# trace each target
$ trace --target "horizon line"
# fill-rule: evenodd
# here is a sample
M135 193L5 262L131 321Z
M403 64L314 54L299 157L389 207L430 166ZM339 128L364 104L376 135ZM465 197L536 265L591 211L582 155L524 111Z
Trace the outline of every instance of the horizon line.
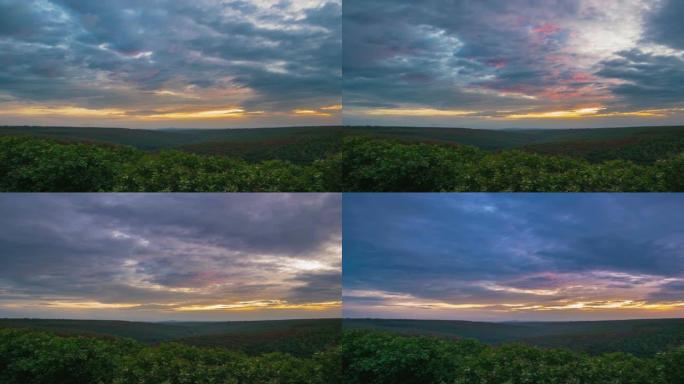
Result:
M0 125L0 128L65 128L88 129L114 129L131 130L154 131L167 131L171 130L184 131L217 130L247 130L270 129L314 128L395 128L438 129L449 129L491 131L529 130L542 131L577 130L612 129L643 128L676 128L680 127L684 129L684 123L680 124L644 125L605 126L595 127L569 127L547 128L521 127L485 128L480 128L457 126L413 125L379 124L330 124L322 125L318 124L310 125L263 126L259 127L217 127L211 128L199 127L195 128L163 127L158 128L113 126L70 125Z
M362 317L343 317L342 320L370 320L393 321L428 321L451 322L483 323L491 323L495 324L516 322L514 323L558 323L577 322L575 323L584 322L608 322L631 321L643 321L666 320L684 320L684 317L673 317L651 318L639 318L617 319L591 320L503 320L499 321L475 320L438 319L401 318Z
M11 320L27 320L68 321L92 321L115 322L142 323L157 323L166 322L189 323L213 323L236 322L261 322L286 321L309 320L341 320L344 318L338 317L323 317L301 318L266 319L252 320L170 320L131 320L109 319L89 319L67 318L49 318L27 317L0 317L0 321Z

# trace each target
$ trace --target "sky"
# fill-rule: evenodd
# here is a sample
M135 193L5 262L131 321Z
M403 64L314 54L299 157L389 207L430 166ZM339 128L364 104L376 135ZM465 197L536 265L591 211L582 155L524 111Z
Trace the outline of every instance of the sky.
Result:
M677 0L433 0L407 1L384 0L344 0L343 8L343 123L349 125L441 126L480 128L569 128L684 124L684 2Z
M1 194L0 206L0 318L13 317L134 320L151 321L180 320L216 321L341 317L341 269L340 194L249 194Z
M490 321L562 321L684 317L684 229L679 212L684 211L684 197L680 194L385 194L344 194L343 199L343 316L350 318L400 318Z
M87 0L0 0L0 125L44 125L149 128L211 128L310 125L339 125L341 104L341 0L120 0L97 1Z

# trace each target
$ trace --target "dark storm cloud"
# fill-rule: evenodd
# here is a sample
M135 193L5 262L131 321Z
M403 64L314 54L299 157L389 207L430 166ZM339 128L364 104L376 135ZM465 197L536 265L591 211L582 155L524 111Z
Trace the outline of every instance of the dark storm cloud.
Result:
M646 36L648 39L675 49L684 50L684 23L681 22L684 20L684 3L678 0L664 0L658 10L654 12L648 21Z
M673 107L680 106L684 97L684 59L680 57L651 54L636 49L630 51L618 52L619 58L604 62L603 67L597 74L606 78L619 79L621 83L610 87L613 93L619 96L629 103L628 106L639 106L643 108L662 107Z
M460 194L456 196L433 194L398 194L379 197L370 193L344 196L343 285L350 304L383 299L381 294L357 297L359 292L375 291L409 295L421 300L435 300L452 303L508 303L525 302L550 303L590 296L592 285L614 289L641 288L684 279L684 230L675 214L684 207L684 198L674 195L655 196L606 194L602 195L521 194L507 195ZM661 296L681 301L684 297L674 298L680 285L665 286Z
M45 195L9 194L0 198L0 297L34 302L79 301L103 303L151 304L168 305L167 309L197 303L229 303L239 301L285 299L293 303L307 303L319 301L340 301L339 269L340 205L338 196L331 194L217 194L195 195L179 194L155 195L117 194Z
M175 99L169 96L160 101L145 92L171 90L180 92L192 86L197 91L222 91L223 102L240 104L253 110L286 111L298 107L313 107L339 103L340 81L340 4L335 1L312 2L307 8L294 2L209 1L152 1L122 0L101 2L80 0L0 0L0 81L2 91L23 102L68 101L83 108L131 107L143 101L155 107L194 102L195 107L204 105L194 100ZM250 91L248 96L233 100L231 94Z

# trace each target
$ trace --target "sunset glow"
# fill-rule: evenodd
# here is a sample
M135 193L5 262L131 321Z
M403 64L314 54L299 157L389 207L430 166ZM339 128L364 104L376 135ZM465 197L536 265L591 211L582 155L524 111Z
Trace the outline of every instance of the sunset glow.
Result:
M481 128L580 128L652 125L676 125L684 123L682 77L684 73L684 50L679 25L684 15L684 5L678 0L570 0L544 3L530 0L518 0L485 2L433 0L415 3L386 0L374 1L351 0L346 2L343 18L343 122L348 125L385 125Z
M343 296L345 317L412 318L497 321L518 320L595 320L684 317L684 267L680 257L684 248L684 237L677 219L667 213L683 209L684 199L676 196L597 194L406 194L378 197L372 194L357 194L344 197L344 252Z
M314 0L303 2L251 2L243 5L239 2L215 0L200 1L164 0L153 3L112 1L104 2L76 2L53 0L10 1L0 2L0 62L0 125L113 126L135 128L213 128L340 124L341 76L341 0ZM310 109L316 113L295 113L295 109Z
M424 116L428 117L451 116L458 116L469 115L477 113L473 111L447 110L441 110L429 108L409 109L402 108L392 109L382 109L371 109L364 112L365 114L373 116Z
M19 194L0 197L0 264L0 317L23 317L136 320L243 320L339 317L341 312L341 235L339 226L340 206L339 196L324 194L118 194L48 195Z

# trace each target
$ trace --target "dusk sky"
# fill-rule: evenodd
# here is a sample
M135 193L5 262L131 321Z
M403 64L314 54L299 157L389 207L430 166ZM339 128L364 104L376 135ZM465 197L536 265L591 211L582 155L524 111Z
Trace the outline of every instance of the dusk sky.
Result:
M437 0L411 1L380 0L344 0L343 5L343 123L353 125L446 126L480 128L561 128L684 124L684 2L680 0Z
M684 227L679 213L684 209L684 197L676 194L346 194L343 198L343 296L345 317L444 319L500 321L515 320L579 320L684 317Z
M340 285L341 263L340 198L339 194L3 194L0 199L0 318L9 317L146 320L237 320L339 317L341 312Z
M50 125L139 127L248 127L302 125L340 124L341 68L341 0L107 0L0 0L0 125Z

